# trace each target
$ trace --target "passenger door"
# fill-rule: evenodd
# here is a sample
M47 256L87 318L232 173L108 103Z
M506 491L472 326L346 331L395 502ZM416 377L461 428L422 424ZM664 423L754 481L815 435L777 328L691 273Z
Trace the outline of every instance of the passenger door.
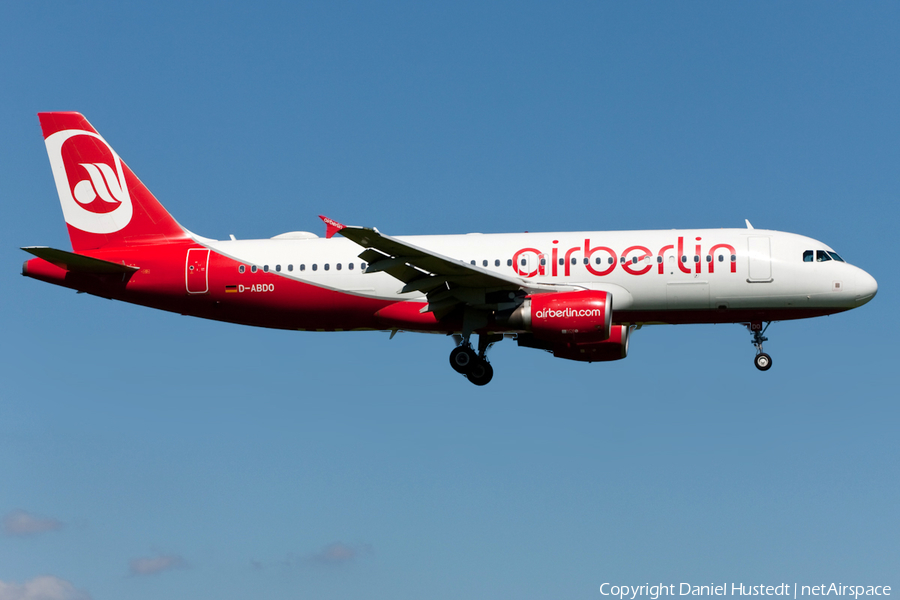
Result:
M210 250L206 248L193 248L188 250L186 262L186 289L189 294L199 294L208 292L208 261Z
M773 281L771 269L771 257L770 238L767 236L753 236L748 238L748 259L749 265L748 278L748 282L757 283L768 283Z

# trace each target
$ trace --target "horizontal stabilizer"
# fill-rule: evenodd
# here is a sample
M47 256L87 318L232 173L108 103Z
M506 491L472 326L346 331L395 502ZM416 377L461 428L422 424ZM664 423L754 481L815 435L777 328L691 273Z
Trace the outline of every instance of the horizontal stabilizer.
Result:
M138 271L139 267L125 265L57 249L38 246L40 247L23 247L22 249L65 270L72 272L95 274L132 273Z

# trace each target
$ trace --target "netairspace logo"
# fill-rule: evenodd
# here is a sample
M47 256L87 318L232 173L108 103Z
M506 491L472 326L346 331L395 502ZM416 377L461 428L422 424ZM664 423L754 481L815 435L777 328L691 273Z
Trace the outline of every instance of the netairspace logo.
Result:
M683 583L676 584L647 584L638 586L616 585L606 582L600 586L600 595L617 597L621 600L634 600L642 596L657 600L663 596L775 596L798 598L802 596L843 596L857 599L862 596L891 596L891 587L882 585L845 585L841 583L806 585L783 583L776 585L755 585L742 583L698 585Z

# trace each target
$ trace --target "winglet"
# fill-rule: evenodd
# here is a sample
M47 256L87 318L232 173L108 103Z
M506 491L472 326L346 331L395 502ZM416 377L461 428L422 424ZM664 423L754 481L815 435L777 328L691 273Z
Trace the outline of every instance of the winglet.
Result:
M346 227L344 225L325 216L319 214L319 218L326 224L326 239L330 239L334 234L340 231Z
M755 228L751 225L751 224L748 219L745 219L745 222L748 230L749 229L751 230Z

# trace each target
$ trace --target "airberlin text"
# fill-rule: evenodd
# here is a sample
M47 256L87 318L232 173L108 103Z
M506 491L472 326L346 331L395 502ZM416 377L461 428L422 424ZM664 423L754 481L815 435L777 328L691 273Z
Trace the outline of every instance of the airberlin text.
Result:
M639 597L647 597L651 600L657 600L662 596L776 596L797 598L803 596L843 596L857 599L863 596L891 596L891 587L882 585L847 585L840 583L821 583L817 585L802 585L795 583L780 583L773 585L746 583L713 583L697 585L689 583L670 584L618 585L606 582L600 586L600 595L611 596L624 600L635 600Z
M584 244L565 249L558 247L559 240L553 240L549 254L541 249L529 247L519 249L512 256L512 267L519 276L528 278L537 276L566 277L573 275L573 269L584 269L592 275L601 277L609 275L618 268L631 275L644 275L652 271L661 274L677 265L679 271L686 274L703 272L704 262L708 273L713 273L717 262L724 263L719 267L735 274L737 256L733 245L721 243L712 245L703 253L703 239L696 236L693 248L685 248L684 237L678 236L676 243L664 245L655 252L644 245L632 245L618 253L610 247L602 245L594 246L589 238L584 239Z
M545 308L540 310L535 313L535 317L540 319L549 318L561 318L584 317L603 317L606 312L602 309L574 309L566 306L566 308L557 310L549 308Z

